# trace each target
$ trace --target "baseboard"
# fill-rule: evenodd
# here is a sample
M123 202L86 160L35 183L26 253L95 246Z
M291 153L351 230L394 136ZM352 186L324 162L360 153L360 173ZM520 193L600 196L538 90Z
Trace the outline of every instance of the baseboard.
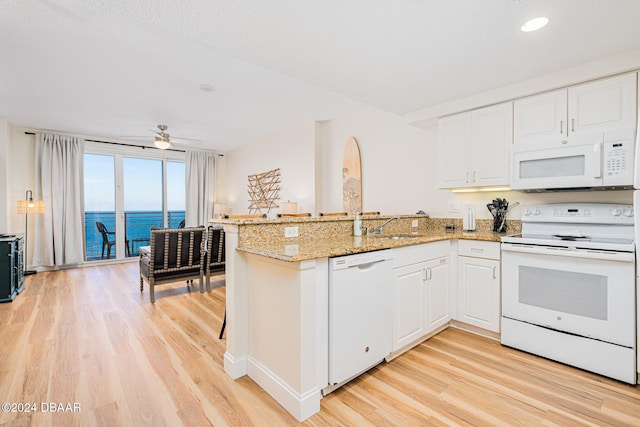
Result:
M225 351L224 358L224 369L227 374L234 380L243 376L247 375L247 362L246 358L236 359L229 353Z
M312 390L301 395L293 390L284 382L254 359L248 357L247 372L250 377L271 396L285 409L300 422L301 422L320 411L320 402L322 395L320 389Z
M472 325L462 322L454 320L450 320L450 326L468 332L498 341L500 341L501 335L502 334L491 331Z
M449 327L449 323L447 323L413 341L394 351L385 357L384 361L389 362L399 356L418 345L441 332Z

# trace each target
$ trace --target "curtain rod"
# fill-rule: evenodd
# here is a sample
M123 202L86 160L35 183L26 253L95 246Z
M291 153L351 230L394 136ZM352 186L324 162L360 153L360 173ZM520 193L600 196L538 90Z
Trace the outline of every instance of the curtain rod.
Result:
M131 144L114 142L104 141L89 139L84 139L85 141L92 142L123 146L140 148L143 149L154 149L161 150L155 147L145 146ZM161 151L167 151L180 152L185 153L185 150L169 149L165 149ZM33 132L25 131L25 135L37 135ZM213 153L217 156L223 157L225 155L217 153Z

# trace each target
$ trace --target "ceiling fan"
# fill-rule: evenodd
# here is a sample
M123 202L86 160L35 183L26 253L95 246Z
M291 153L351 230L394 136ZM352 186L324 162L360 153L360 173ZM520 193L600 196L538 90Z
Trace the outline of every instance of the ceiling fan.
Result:
M164 150L176 145L192 145L199 144L203 141L196 139L177 137L173 137L167 132L168 126L166 125L160 124L156 126L158 130L151 130L151 132L156 135L153 138L153 143L156 148ZM151 141L151 136L125 136L120 139L147 140Z

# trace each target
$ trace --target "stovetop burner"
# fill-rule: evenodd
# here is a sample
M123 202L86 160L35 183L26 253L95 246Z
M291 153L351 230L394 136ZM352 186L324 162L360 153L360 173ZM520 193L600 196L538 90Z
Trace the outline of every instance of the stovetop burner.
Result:
M555 239L561 240L574 241L590 241L592 237L581 235L569 235L557 234L553 234L551 237Z

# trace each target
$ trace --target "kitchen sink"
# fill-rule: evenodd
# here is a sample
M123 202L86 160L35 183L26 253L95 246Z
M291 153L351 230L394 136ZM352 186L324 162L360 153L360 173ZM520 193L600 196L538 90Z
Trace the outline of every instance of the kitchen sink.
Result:
M380 234L376 235L371 235L374 237L381 238L385 238L393 240L406 240L415 239L419 237L417 236L403 235L389 235Z

